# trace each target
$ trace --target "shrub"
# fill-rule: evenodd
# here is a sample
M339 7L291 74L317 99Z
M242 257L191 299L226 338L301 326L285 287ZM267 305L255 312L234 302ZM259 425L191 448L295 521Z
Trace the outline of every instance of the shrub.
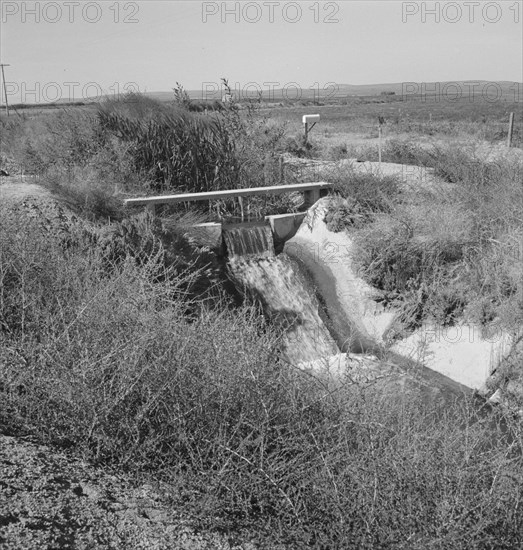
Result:
M304 141L303 136L296 136L294 137L290 137L285 140L283 147L284 151L296 157L301 158L312 158L316 156L319 150L314 141L310 140L306 143Z
M399 180L395 177L387 176L381 177L368 173L359 173L350 168L341 167L335 171L331 171L326 179L334 182L334 192L338 197L329 202L325 220L329 230L337 232L349 228L359 228L372 221L374 213L393 211L395 202L400 196Z
M51 170L41 179L42 184L54 194L65 205L72 211L90 221L104 220L109 222L122 220L126 215L122 202L116 195L118 183L113 184L100 178L96 170L90 167L85 168L75 167L69 174L65 174L60 171Z
M394 176L377 176L373 174L357 172L351 169L345 169L341 168L338 172L334 174L334 190L342 197L356 201L364 211L369 213L388 212L392 211L395 203L399 201L401 191L399 179Z
M149 118L131 118L118 111L101 108L98 114L102 128L129 145L135 170L145 175L151 183L152 190L159 192L177 187L182 190L197 192L215 190L230 187L238 180L239 167L235 157L235 146L224 125L217 119L204 118L181 111L166 112L160 109Z
M328 156L329 160L339 160L347 158L349 152L348 148L346 144L338 144L331 147L328 151Z
M386 140L382 153L382 159L384 162L388 162L411 165L418 165L425 166L429 157L427 150L410 140L394 139Z
M329 231L340 232L350 227L360 227L368 217L368 214L355 199L341 199L341 197L336 197L330 202L325 217L325 222Z

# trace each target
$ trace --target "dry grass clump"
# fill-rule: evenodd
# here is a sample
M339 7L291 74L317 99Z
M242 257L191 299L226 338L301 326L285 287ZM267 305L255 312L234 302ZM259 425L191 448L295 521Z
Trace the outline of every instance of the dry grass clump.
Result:
M386 300L402 308L405 313L405 323L412 327L419 325L423 320L431 319L442 324L453 324L460 319L470 294L466 281L462 280L463 273L459 267L464 258L467 241L456 234L447 234L441 226L438 232L429 233L425 223L417 225L405 212L391 216L382 215L358 232L356 239L359 251L359 259L363 276L372 284L385 292Z
M391 212L401 192L398 178L391 176L380 177L370 173L358 173L350 167L342 167L330 172L326 180L334 183L334 191L335 195L329 204L325 219L329 230L337 232L349 228L361 228L370 222L377 213Z
M370 173L359 173L349 168L342 168L337 171L334 180L335 185L334 191L343 197L356 201L362 209L370 213L389 212L394 208L394 203L400 199L401 191L401 187L399 179L394 176L384 176L380 177Z

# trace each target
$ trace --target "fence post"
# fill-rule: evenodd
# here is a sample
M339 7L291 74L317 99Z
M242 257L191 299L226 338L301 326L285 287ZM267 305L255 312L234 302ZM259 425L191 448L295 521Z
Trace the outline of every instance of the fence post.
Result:
M507 147L511 147L513 133L514 117L514 111L510 113L509 121L509 125L507 141Z
M382 129L381 124L378 124L378 157L379 167L381 170L382 154Z
M151 213L152 217L156 215L156 205L155 203L151 203L146 205L146 210Z

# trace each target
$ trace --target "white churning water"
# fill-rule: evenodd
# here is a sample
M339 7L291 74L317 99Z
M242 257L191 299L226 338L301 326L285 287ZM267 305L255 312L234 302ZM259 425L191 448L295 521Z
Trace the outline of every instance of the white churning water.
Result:
M224 237L229 257L229 272L236 286L240 292L257 300L261 303L266 313L277 326L284 328L285 335L282 344L282 352L291 363L297 365L301 363L331 356L339 353L339 349L330 334L319 314L319 304L312 287L300 269L299 265L285 254L275 255L271 229L267 226L230 228L224 231Z

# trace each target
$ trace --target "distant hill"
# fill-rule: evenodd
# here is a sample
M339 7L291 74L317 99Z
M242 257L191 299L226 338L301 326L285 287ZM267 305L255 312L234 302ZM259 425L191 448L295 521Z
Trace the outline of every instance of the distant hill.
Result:
M460 90L463 94L476 93L484 93L494 97L496 90L500 90L505 95L523 92L523 84L509 81L503 81L467 80L463 81L418 82L386 83L382 84L354 85L340 84L339 89L340 93L359 96L374 96L389 92L393 92L397 95L420 93L425 93L432 96L436 93L445 93L448 95L456 95Z
M277 102L306 100L310 101L335 102L349 98L386 96L392 99L400 100L406 96L412 98L425 96L430 98L440 94L446 99L480 97L493 101L500 99L523 102L523 83L508 81L467 80L461 81L385 83L358 85L344 84L336 84L324 89L303 88L299 90L291 86L286 89L279 89L271 90L267 87L262 87L262 99L266 102ZM31 104L16 104L12 106L18 109L40 107L57 107L69 105L86 104L100 101L100 97L93 97L70 102L68 99L62 99L53 104L49 103ZM174 101L174 91L165 91L145 92L144 95L162 102ZM202 101L204 94L201 90L187 90L189 97L195 101ZM223 91L219 90L213 94L209 93L207 99L213 101L222 99ZM255 99L258 95L251 89L249 93L241 94L241 99ZM234 92L239 93L240 89Z

